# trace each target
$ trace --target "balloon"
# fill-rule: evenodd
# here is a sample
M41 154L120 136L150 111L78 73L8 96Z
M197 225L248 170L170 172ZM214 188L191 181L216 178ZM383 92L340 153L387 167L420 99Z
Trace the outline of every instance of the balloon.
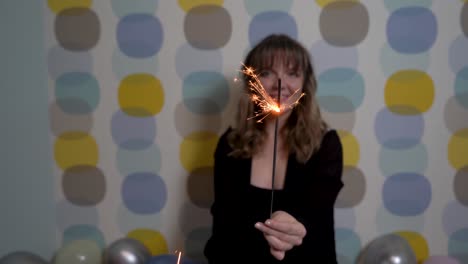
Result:
M151 254L147 248L141 243L137 240L130 238L122 238L112 243L107 249L105 253L105 264L141 264L146 263L151 256Z
M47 264L47 262L40 257L32 253L24 251L17 251L8 254L1 258L0 259L0 264Z
M422 263L424 264L459 264L461 263L457 260L451 257L445 256L431 256Z
M75 240L68 243L61 248L60 248L55 257L54 263L57 264L101 264L102 256L101 249L96 242L89 240Z
M174 254L164 254L162 255L158 255L153 257L147 262L144 264L176 264L178 259L178 255ZM198 264L187 258L182 256L180 260L180 264Z
M370 242L368 246L364 249L359 258L358 263L361 264L373 264L377 263L382 264L416 264L417 262L415 255L412 249L406 240L400 236L393 234L388 234L377 238Z

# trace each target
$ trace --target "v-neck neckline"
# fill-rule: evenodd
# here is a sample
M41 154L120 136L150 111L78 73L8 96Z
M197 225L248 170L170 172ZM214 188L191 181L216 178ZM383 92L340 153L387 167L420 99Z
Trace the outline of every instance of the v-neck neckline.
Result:
M247 167L247 171L246 175L248 175L248 177L246 177L247 183L250 186L252 186L256 188L263 189L267 190L272 191L272 188L266 188L257 186L252 184L251 181L252 173L253 157L252 157L247 160L248 166L245 167ZM289 172L291 168L292 155L290 154L289 154L286 162L286 166L285 173L284 177L283 188L279 189L274 189L274 191L283 191L287 188L288 184L288 175L290 174Z

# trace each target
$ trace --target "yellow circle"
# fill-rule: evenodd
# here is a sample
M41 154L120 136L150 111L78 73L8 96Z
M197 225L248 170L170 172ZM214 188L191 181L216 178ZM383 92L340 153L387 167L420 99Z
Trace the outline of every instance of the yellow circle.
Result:
M420 234L416 232L408 231L401 231L395 233L400 236L406 240L411 247L416 257L417 261L417 263L421 263L426 260L429 256L429 248L426 239Z
M213 167L214 163L214 152L217 144L218 138L217 134L211 132L201 131L192 133L185 137L180 146L180 161L183 166L187 171L192 172L196 169L207 167Z
M168 248L166 240L164 236L160 232L150 229L137 229L130 231L127 235L127 237L137 240L143 244L150 252L152 256L162 255L168 253Z
M56 140L54 147L54 156L57 163L59 167L63 170L76 166L83 165L96 166L98 162L98 146L93 137L88 134L84 132L65 132L59 136Z
M136 74L130 75L123 79L120 84L118 96L119 104L122 110L129 115L132 116L144 117L154 115L160 112L164 103L164 91L159 79L149 74L141 73L143 74Z
M50 9L51 10L55 13L58 13L66 9L71 8L90 8L92 3L92 0L48 0L48 5Z
M339 1L343 2L347 1L345 2L359 2L359 0L316 0L316 3L321 7L323 7L333 2L339 2Z
M222 6L224 2L223 0L178 0L178 3L181 8L186 12L195 7L203 5L211 5Z
M358 163L360 159L360 148L359 143L355 136L350 133L350 132L342 130L341 130L337 132L339 136L343 147L343 160L344 166L352 166L357 167Z
M458 170L468 165L468 128L465 128L458 131L454 134L451 137L448 144L448 159L452 167Z
M402 70L404 71L399 71L388 78L385 88L385 102L390 111L402 115L413 115L420 114L427 111L433 104L435 93L434 85L430 76L423 72L416 70Z

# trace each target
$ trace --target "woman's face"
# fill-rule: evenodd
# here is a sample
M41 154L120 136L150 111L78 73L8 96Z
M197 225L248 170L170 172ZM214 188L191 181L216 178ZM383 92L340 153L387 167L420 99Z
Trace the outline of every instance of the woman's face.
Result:
M280 100L280 105L290 104L298 100L300 97L304 83L304 75L302 69L298 69L292 65L287 65L280 60L276 60L272 67L263 69L259 73L259 79L262 85L268 94L276 101L278 97L278 84L279 84L278 80L281 79Z

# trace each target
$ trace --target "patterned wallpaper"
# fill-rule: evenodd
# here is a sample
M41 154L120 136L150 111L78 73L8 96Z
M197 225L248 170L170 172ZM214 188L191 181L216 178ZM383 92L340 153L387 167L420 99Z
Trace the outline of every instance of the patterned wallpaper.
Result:
M344 186L336 205L336 237L340 263L351 263L364 245L379 235L395 232L407 239L420 261L434 255L451 255L468 262L468 1L390 0L377 1L227 0L180 0L176 1L128 0L93 1L89 0L48 0L44 10L50 100L49 117L54 156L56 187L57 237L61 244L77 239L91 239L103 247L121 236L128 236L142 241L155 255L180 250L193 259L203 260L202 249L210 231L209 207L212 201L212 177L213 153L218 137L229 124L240 88L234 81L245 53L262 38L271 33L285 33L301 41L311 54L319 83L318 99L326 120L338 131L344 147Z

